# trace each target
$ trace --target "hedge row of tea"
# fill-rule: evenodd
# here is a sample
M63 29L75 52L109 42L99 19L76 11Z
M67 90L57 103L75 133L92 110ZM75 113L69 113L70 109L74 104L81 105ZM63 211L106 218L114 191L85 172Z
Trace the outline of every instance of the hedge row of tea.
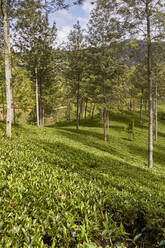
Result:
M111 126L106 144L103 140L103 129L99 125L97 119L82 124L79 135L75 132L74 123L62 123L57 126L50 126L38 129L31 126L14 126L14 134L11 140L4 138L4 125L0 123L0 205L0 247L22 247L65 247L89 248L104 247L163 247L165 243L165 186L164 182L165 176L165 156L164 152L165 146L165 128L160 121L159 126L159 140L155 147L154 157L155 163L152 171L147 168L147 127L139 128L135 120L135 136L132 142L127 131L129 115L112 115L111 116Z

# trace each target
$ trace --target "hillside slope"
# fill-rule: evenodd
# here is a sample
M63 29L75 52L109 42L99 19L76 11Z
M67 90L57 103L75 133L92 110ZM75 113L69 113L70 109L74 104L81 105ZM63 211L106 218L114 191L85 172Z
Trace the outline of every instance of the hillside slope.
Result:
M144 121L144 127L140 128L138 120L135 120L135 138L131 140L127 131L127 126L132 117L128 114L116 114L112 113L107 143L103 142L103 129L97 118L92 121L81 122L80 133L75 132L74 122L67 122L38 129L32 126L15 126L12 140L4 138L4 124L0 123L0 193L1 206L0 211L0 247L90 247L164 247L165 241L165 203L164 199L165 186L164 182L165 176L165 126L163 121L159 121L159 135L157 144L154 144L154 169L147 169L147 120Z

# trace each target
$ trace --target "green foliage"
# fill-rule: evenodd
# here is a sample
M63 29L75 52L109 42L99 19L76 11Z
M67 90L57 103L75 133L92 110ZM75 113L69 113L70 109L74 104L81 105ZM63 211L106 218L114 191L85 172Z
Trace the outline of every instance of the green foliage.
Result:
M1 203L0 216L0 247L9 247L101 247L127 247L154 247L163 246L165 237L164 228L164 192L165 188L163 179L164 171L163 164L164 158L164 138L165 130L164 126L160 121L159 139L155 147L155 167L149 171L145 165L147 160L147 126L142 130L137 127L137 119L135 119L135 126L136 136L133 142L130 142L124 129L132 118L130 115L110 113L111 121L108 142L102 141L103 129L99 126L97 118L92 122L86 122L81 128L80 133L76 133L73 123L47 127L38 129L31 126L15 126L13 130L13 136L11 140L4 138L5 129L4 124L0 123L0 189L0 199Z
M114 17L117 13L117 5L116 1L97 1L96 7L94 9L91 13L91 17L89 21L88 28L88 35L87 39L89 43L89 47L87 50L87 55L88 65L84 79L87 83L90 90L90 95L94 101L105 106L102 107L110 108L112 106L112 102L115 103L122 102L125 97L125 94L122 94L126 87L126 77L127 67L121 55L124 46L121 45L121 38L124 30L120 22Z
M33 96L34 95L34 91L33 91L30 78L30 74L19 64L20 62L20 61L17 56L13 55L12 58L12 84L13 100L13 104L15 107L15 108L25 112L26 111L28 111L28 109L33 108L35 104Z
M84 62L85 64L84 55L84 46L85 48L83 31L81 28L79 21L73 26L73 28L68 37L69 42L68 43L68 47L69 51L67 53L67 58L66 65L64 73L64 75L66 79L66 84L68 91L67 95L69 96L67 97L73 97L73 99L78 97L79 98L81 97L82 85L82 79L84 71Z

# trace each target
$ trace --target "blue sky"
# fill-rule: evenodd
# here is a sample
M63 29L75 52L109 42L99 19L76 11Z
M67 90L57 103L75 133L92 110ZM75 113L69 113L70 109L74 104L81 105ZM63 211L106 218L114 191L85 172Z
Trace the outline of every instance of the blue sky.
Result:
M83 28L85 28L88 22L91 10L95 7L90 3L92 1L90 0L85 0L83 4L79 6L74 6L69 9L66 9L60 10L51 15L51 21L55 20L57 28L58 28L57 37L57 43L60 44L63 42L67 41L67 37L74 24L79 20L82 27Z

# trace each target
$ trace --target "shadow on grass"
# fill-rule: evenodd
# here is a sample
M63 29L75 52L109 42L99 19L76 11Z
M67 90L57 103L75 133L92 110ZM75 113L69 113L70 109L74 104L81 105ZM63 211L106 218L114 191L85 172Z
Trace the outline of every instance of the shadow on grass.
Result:
M111 135L111 128L108 135L107 133L108 140L111 142L104 142L103 138L103 134L92 131L94 130L87 131L89 130L80 130L78 134L74 129L70 128L60 128L59 130L58 128L58 133L67 138L71 140L77 141L87 146L92 147L99 150L103 152L106 152L120 158L125 159L125 155L123 149L122 151L122 147L123 145L129 147L127 148L131 147L131 149L130 149L132 157L134 157L134 155L136 152L136 145L135 147L133 146L132 148L132 143L133 141L132 136L130 136L127 132L126 134L128 137L121 138L126 141L124 144L121 141L120 144L120 151L119 153L119 149L113 146L113 143L117 143L115 142L119 140L116 137ZM147 154L145 154L142 158L147 160ZM122 132L123 130L123 128L119 126L119 130ZM116 129L117 131L118 129L118 128Z
M69 121L62 121L55 123L46 125L47 129L48 128L63 127L76 125L76 120L73 120Z
M165 133L163 133L159 131L158 132L158 136L159 136L163 138L165 138Z
M110 140L113 141L112 144L108 143L108 142L106 143L103 139L103 135L93 131L82 130L78 133L72 129L70 128L61 128L63 129L58 129L58 133L64 137L70 140L76 141L86 146L89 146L89 150L90 148L94 148L98 150L98 152L105 152L114 156L118 157L122 159L124 158L124 156L122 152L119 152L119 149L117 149L112 145L116 139L117 138L108 134L107 136L109 141Z
M69 138L77 140L81 139L80 140L80 141L83 140L85 139L83 138L87 139L87 135L89 137L93 137L97 139L102 140L104 139L103 133L99 133L92 130L88 131L89 130L80 129L79 132L75 132L77 131L71 127L69 128L59 128L58 131L60 133L64 133Z
M127 183L129 184L130 180L137 181L135 182L142 186L157 188L156 184L158 180L162 180L162 177L156 176L150 171L147 169L135 166L133 166L131 162L127 162L120 159L120 154L116 151L109 151L109 157L98 154L97 155L89 151L90 149L85 150L85 148L80 149L73 146L65 144L59 141L54 143L47 142L43 140L38 140L34 139L33 141L38 148L45 147L46 152L47 156L45 158L45 162L54 166L58 166L64 169L74 173L79 173L83 177L89 180L96 178L100 179L106 182L107 185L110 185L119 190L127 190ZM110 175L118 180L113 180L113 182L109 181L109 179L103 175ZM118 184L119 180L121 183L124 180L129 181L124 184L122 186ZM65 132L59 134L62 134L67 138L69 137ZM98 146L97 149L103 149ZM111 154L117 156L114 158ZM134 184L131 185L134 187Z
M129 214L133 213L134 223L135 224L130 224L123 223L132 238L135 237L134 228L138 234L142 228L146 226L147 222L145 219L145 215L147 211L147 208L151 203L155 193L159 190L160 184L160 179L163 184L163 179L161 176L153 174L151 170L134 166L130 162L120 161L118 157L114 158L104 156L99 154L97 155L90 152L90 146L87 151L84 147L78 148L74 147L70 144L65 144L61 141L49 143L44 140L33 139L34 142L38 150L45 148L47 156L45 159L45 163L51 165L52 167L57 166L65 170L74 174L76 173L89 182L93 181L95 185L104 191L106 188L106 196L103 208L103 211L110 211L115 221L119 221L120 218L117 212L123 211L121 209L122 203L116 203L116 201L123 202L127 199L128 204L132 204ZM116 212L115 203L119 208ZM67 138L66 133L63 131L63 135ZM152 237L150 242L153 243ZM138 214L134 216L134 212ZM157 201L162 200L157 198ZM153 196L151 190L152 188ZM122 217L124 219L123 214Z
M96 117L92 119L82 120L80 120L80 128L81 126L88 127L102 127L103 125L103 123L100 123L98 118ZM45 127L51 128L62 127L66 127L75 126L75 130L76 128L76 120L71 120L73 121L66 121L58 122L54 124L45 125L47 126Z
M144 146L139 147L139 146L133 144L133 143L129 145L126 145L130 148L129 149L132 154L135 154L143 159L146 159L148 156L148 148L142 147ZM157 149L154 149L153 154L153 158L154 162L160 164L160 165L165 167L165 148L162 147L162 151L160 151L159 147L161 146L157 146Z
M143 124L143 128L141 125L139 118L139 113L134 113L134 114L131 112L127 112L123 111L123 113L119 112L115 113L114 112L110 112L110 122L113 121L120 122L124 124L124 125L119 126L122 128L120 129L124 128L125 125L128 126L129 122L133 120L135 121L135 127L147 129L146 125L145 124L147 123L146 118L146 116L144 116ZM92 119L90 118L86 120L81 120L80 123L80 128L81 126L88 127L103 127L103 123L104 122L100 123L99 116L96 116ZM48 125L46 126L52 128L55 127L63 127L72 126L76 125L76 120L71 120L73 121L64 121L55 123L55 124ZM114 129L115 127L118 128L116 126L112 126Z

